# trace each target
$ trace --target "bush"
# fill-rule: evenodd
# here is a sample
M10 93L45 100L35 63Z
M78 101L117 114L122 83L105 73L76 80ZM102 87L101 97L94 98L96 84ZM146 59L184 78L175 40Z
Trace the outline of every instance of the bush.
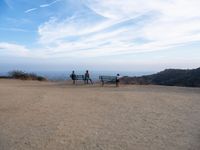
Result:
M11 78L25 80L35 80L42 81L46 81L47 79L41 76L39 76L33 73L26 73L22 71L13 71L9 72L9 75Z

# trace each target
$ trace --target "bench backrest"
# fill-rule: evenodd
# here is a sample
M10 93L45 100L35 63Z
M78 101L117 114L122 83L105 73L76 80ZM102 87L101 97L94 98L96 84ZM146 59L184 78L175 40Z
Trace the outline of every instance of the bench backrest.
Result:
M76 80L85 80L85 76L83 75L76 75Z
M116 76L99 76L99 79L104 82L105 81L112 81L116 82Z

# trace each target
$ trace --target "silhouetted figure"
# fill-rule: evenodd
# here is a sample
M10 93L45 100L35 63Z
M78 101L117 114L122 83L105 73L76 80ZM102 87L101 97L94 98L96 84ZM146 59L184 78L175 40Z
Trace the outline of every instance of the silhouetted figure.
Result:
M85 83L88 84L90 83L87 81L90 81L92 85L93 83L90 77L89 72L90 71L86 70L85 77Z
M76 75L74 71L72 71L72 74L70 76L73 81L73 84L75 84L76 80Z
M119 74L117 74L116 79L116 87L119 87L120 78L121 78Z

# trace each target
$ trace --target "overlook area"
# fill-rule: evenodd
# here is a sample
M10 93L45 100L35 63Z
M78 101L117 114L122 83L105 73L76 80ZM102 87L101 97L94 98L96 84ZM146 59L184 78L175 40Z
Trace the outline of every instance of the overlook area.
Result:
M196 150L200 149L199 133L200 129L200 88L195 88L175 87L148 85L123 85L117 88L112 85L107 85L103 88L98 85L76 85L74 86L69 83L42 82L36 81L25 81L9 79L0 79L0 149L3 150L56 150L63 150L67 148L69 150L117 150L122 149L131 150L135 149L140 150Z

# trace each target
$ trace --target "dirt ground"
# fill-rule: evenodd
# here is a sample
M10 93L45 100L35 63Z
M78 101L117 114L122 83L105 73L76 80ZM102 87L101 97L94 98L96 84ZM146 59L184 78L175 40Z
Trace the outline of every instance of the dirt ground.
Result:
M108 85L104 87L100 87L100 85L81 85L74 86L67 83L61 83L28 81L6 80L0 79L0 150L200 150L200 89L179 87L149 86L131 85L117 88L112 85Z

